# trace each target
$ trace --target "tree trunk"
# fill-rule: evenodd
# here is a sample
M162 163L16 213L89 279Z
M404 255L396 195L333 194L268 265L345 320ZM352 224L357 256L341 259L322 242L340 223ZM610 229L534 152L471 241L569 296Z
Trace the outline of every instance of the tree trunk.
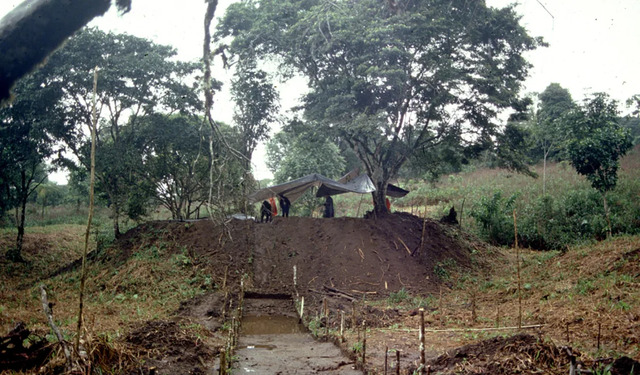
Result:
M26 206L28 197L25 193L21 198L20 207L20 216L17 228L18 232L16 242L15 259L20 260L22 259L21 254L22 249L25 230L24 231L25 226L26 216Z
M388 181L375 181L376 189L372 194L374 205L374 211L376 214L381 213L389 213L386 204L386 196Z
M543 196L546 195L546 170L547 160L548 150L545 150L543 154Z
M608 204L606 197L606 193L603 192L602 195L606 221L607 221L607 238L611 238L612 234L612 229L611 225L609 209Z
M120 237L119 220L120 209L119 204L115 199L112 205L113 209L113 222L114 236L116 239Z

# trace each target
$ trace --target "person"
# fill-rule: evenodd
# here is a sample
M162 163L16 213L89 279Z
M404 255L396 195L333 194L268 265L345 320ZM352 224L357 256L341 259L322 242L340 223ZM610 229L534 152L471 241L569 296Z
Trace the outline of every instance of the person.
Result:
M330 218L334 217L334 212L333 201L331 197L332 196L327 196L327 197L324 204L324 213L323 217L326 218Z
M270 196L269 201L271 209L271 214L272 218L276 216L277 216L278 213L275 198Z
M282 214L282 217L288 217L289 215L289 210L291 205L290 201L287 197L280 193L279 197L280 197L279 201Z
M261 211L261 217L260 221L261 223L265 221L265 218L267 222L268 222L272 220L271 204L267 201L266 200L262 202Z

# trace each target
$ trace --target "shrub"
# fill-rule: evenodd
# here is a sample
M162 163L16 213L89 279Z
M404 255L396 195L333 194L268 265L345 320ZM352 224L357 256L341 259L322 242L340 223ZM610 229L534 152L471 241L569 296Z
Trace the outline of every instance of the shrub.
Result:
M486 240L496 245L512 245L514 241L513 210L514 204L519 194L514 194L508 198L504 198L499 190L490 198L482 197L479 202L472 208L471 215L480 225L479 231L481 236Z

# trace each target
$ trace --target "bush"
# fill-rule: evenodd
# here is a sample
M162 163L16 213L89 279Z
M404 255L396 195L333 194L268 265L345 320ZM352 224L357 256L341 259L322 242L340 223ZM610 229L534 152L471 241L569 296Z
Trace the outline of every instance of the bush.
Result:
M514 194L508 198L502 197L502 193L498 191L490 198L482 197L478 204L474 205L470 214L480 225L479 231L481 236L486 240L495 245L512 245L514 241L513 208L519 194Z

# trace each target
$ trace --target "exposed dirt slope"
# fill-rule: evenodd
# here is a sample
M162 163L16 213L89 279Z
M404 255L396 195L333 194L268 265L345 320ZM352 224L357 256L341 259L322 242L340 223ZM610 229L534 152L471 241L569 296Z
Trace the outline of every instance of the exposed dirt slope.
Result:
M190 223L178 222L152 222L137 228L126 235L122 256L126 258L131 254L132 245L162 237L167 238L186 248L190 255L210 265L219 278L228 269L229 282L236 282L244 275L247 281L246 289L253 292L294 294L294 265L296 269L298 291L319 290L326 286L359 296L363 293L385 295L403 288L414 293L424 293L436 290L447 267L470 270L488 255L487 247L478 241L468 240L456 228L407 214L399 213L371 219L343 218L322 219L294 217L284 218L277 217L270 223L257 223L250 221L231 220L224 228L216 227L209 219Z

